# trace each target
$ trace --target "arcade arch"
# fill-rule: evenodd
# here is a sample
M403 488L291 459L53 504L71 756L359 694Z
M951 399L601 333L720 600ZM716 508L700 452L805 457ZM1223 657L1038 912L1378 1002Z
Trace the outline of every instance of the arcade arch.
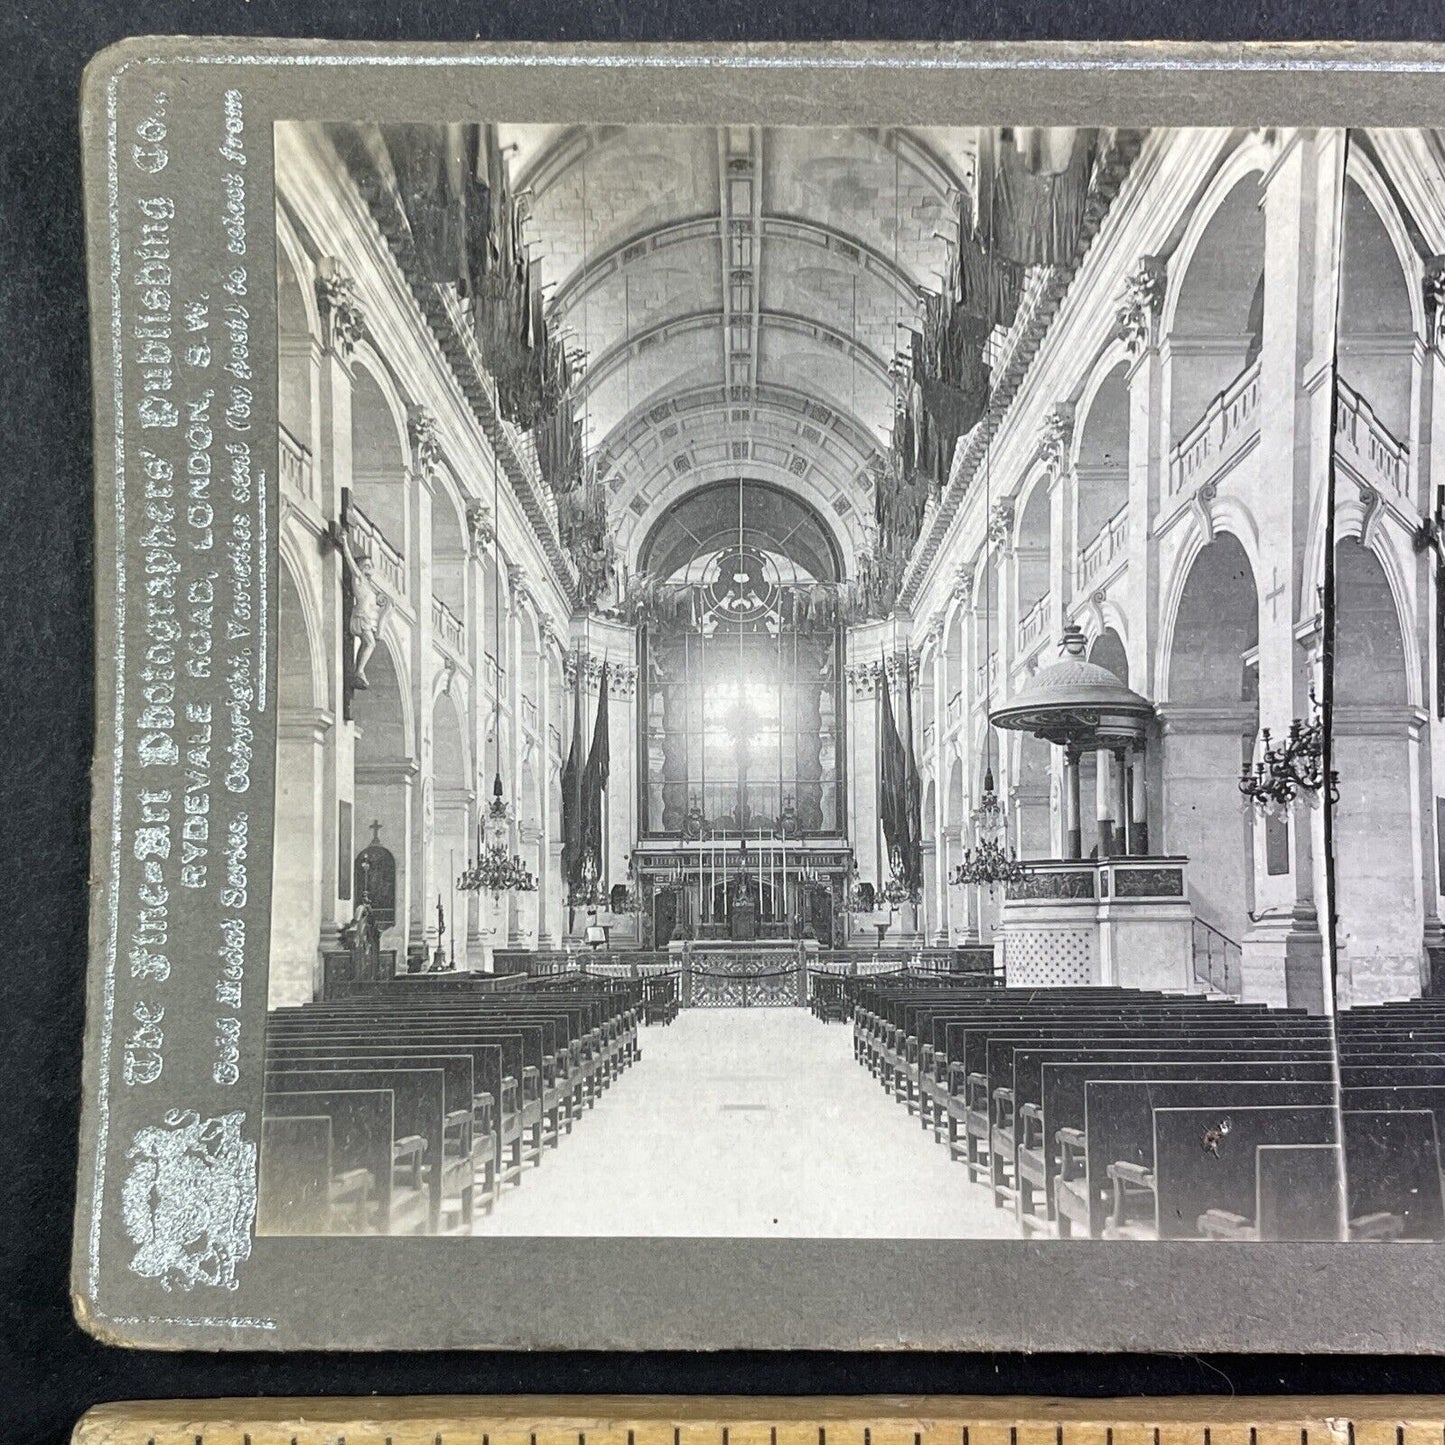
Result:
M1417 996L1423 983L1424 886L1423 826L1417 786L1421 716L1410 704L1411 688L1397 606L1389 580L1378 556L1356 538L1346 537L1335 548L1335 646L1332 762L1339 774L1340 801L1333 811L1336 891L1338 1004L1342 1007Z
M1189 857L1188 880L1196 915L1238 944L1248 929L1253 885L1252 819L1241 809L1238 780L1242 764L1252 748L1258 725L1256 658L1259 632L1259 599L1253 569L1239 540L1224 532L1200 549L1190 566L1176 612L1167 667L1167 703L1161 707L1164 853Z

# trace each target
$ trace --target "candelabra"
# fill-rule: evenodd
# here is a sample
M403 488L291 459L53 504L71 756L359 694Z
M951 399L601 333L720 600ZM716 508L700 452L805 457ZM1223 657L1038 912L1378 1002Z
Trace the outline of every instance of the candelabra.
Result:
M1023 881L1025 871L1012 848L1006 850L996 838L984 837L978 840L977 845L966 850L962 861L950 873L949 882L956 885L976 884L987 886L991 896L998 884L1013 885Z
M901 849L895 845L890 854L890 877L879 891L879 896L892 909L896 909L905 903L916 904L921 900L921 890L905 878Z
M595 850L589 849L584 857L580 873L580 885L575 889L572 900L574 906L579 906L592 911L600 907L606 895L600 884L600 868Z
M983 792L978 805L972 810L971 820L976 838L997 838L1002 830L1005 822L1005 809L997 793L991 765L985 772Z
M1308 723L1296 717L1291 721L1286 739L1277 743L1272 742L1270 728L1262 729L1263 752L1253 767L1246 761L1239 780L1239 789L1247 803L1272 816L1277 816L1302 796L1314 803L1327 792L1331 802L1339 802L1339 773L1324 767L1325 728L1321 708L1312 687L1309 696L1312 712Z
M506 892L532 892L537 890L537 881L519 857L509 852L506 839L510 811L503 797L500 774L494 780L493 797L487 808L485 831L478 825L478 856L469 862L457 881L458 889L464 891L489 891L495 898Z

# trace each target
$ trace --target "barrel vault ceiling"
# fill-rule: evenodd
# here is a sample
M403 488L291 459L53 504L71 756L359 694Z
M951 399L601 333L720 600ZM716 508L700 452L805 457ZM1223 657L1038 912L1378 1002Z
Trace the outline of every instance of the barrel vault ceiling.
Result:
M788 486L828 515L851 553L861 545L871 509L870 464L889 442L895 383L891 371L907 327L916 320L920 289L939 289L959 190L970 183L974 151L970 130L927 130L504 126L499 131L519 193L530 192L527 234L548 302L569 347L586 358L579 399L588 445L612 494L610 505L622 554L629 562L660 509L707 482L744 475Z

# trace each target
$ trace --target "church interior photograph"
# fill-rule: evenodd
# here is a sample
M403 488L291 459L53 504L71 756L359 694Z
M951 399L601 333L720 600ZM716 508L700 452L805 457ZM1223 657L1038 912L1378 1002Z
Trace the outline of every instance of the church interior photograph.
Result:
M1437 424L1445 447L1445 135L1419 130L565 126L462 120L447 125L282 123L275 128L279 372L278 749L259 1226L261 1234L1415 1241L1445 1241L1440 1142L1445 1123L1445 796L1444 477L1431 477Z

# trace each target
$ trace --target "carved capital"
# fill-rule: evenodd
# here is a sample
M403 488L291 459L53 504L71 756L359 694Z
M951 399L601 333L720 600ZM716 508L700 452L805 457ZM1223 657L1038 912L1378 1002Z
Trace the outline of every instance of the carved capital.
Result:
M584 686L595 686L599 682L602 666L602 658L580 648L574 648L565 655L563 664L564 680L568 686L574 685L580 674Z
M434 476L442 461L442 450L437 421L433 413L423 405L413 405L408 407L407 419L408 433L413 455L413 465L420 474L428 478Z
M1138 356L1157 342L1158 322L1162 312L1167 287L1167 268L1163 258L1147 254L1141 256L1134 272L1127 278L1119 299L1116 315L1116 327L1131 356Z
M1052 408L1045 418L1038 440L1036 456L1056 473L1062 471L1067 462L1073 436L1073 406L1061 404Z
M1436 255L1426 259L1422 280L1422 289L1427 328L1427 345L1438 345L1445 336L1445 255Z
M884 659L884 668L890 683L897 683L901 677L906 666L909 681L916 683L918 676L920 653L907 647L895 650Z
M994 504L988 520L988 536L991 543L996 546L1006 547L1011 539L1014 519L1014 504L1011 498L1005 498Z
M638 673L635 665L623 662L612 661L608 664L609 696L622 699L635 697L637 688Z
M513 613L518 613L523 609L530 606L533 600L525 568L520 564L510 562L507 566L507 574L512 600Z
M357 299L354 280L341 272L338 261L331 256L321 260L316 281L316 293L325 345L344 359L349 359L366 332L365 315Z
M466 518L470 539L472 557L477 560L482 560L494 541L496 535L494 521L490 507L477 500L472 500L467 503Z

